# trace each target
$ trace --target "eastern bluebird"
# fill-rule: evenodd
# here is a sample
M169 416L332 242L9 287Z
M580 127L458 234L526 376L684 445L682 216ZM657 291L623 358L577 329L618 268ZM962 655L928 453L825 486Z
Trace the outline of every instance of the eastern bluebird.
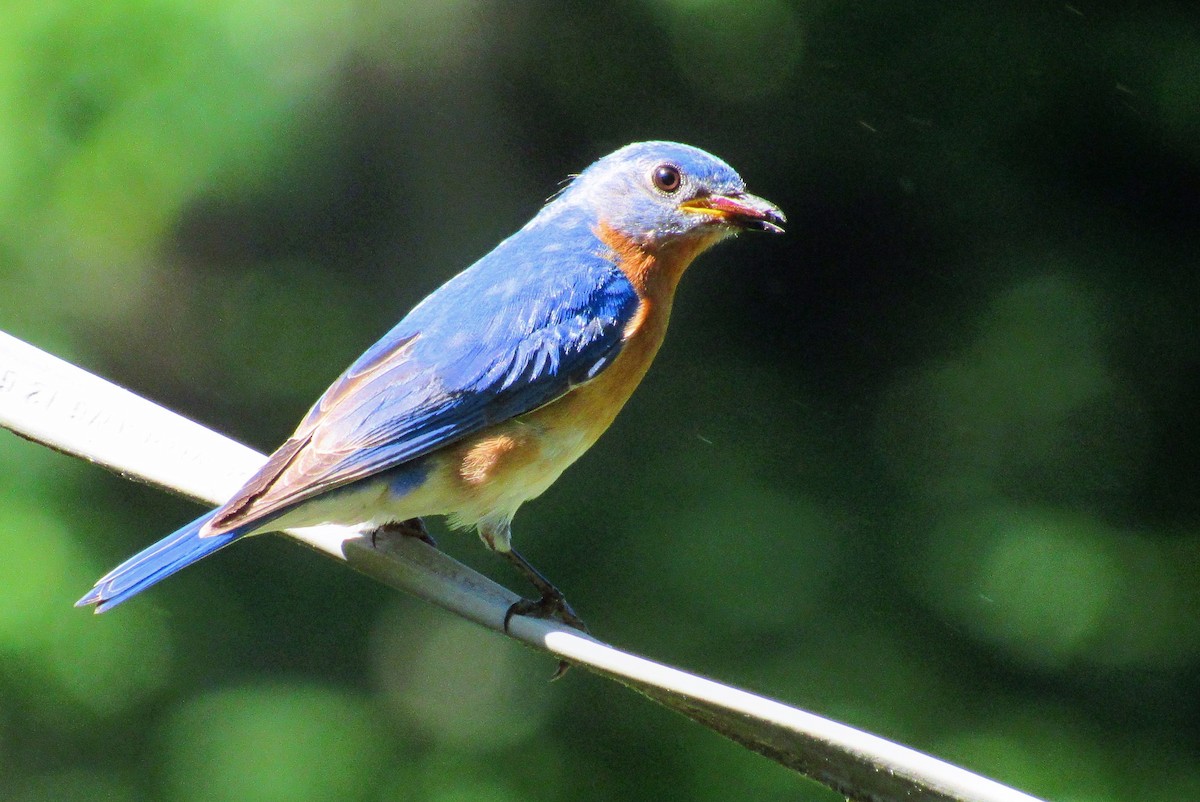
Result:
M428 540L420 516L443 515L453 527L475 527L486 546L506 557L533 583L541 598L515 603L507 615L553 616L583 628L561 593L510 546L511 520L522 503L538 496L606 430L646 372L663 339L678 279L695 256L742 229L781 232L784 215L775 205L746 192L743 180L726 163L695 147L667 142L643 142L626 146L591 165L519 231L427 297L337 379L311 409L294 434L230 500L116 567L76 604L103 612L243 536L331 522L368 531L402 532Z

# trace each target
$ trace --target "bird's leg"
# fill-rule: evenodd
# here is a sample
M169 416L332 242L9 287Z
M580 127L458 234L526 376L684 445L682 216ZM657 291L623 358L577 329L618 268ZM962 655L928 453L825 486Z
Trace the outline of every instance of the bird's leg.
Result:
M565 623L587 633L586 626L566 601L562 593L521 555L511 547L511 529L508 521L480 523L477 528L481 538L490 549L501 554L523 574L539 592L540 598L536 600L523 599L510 606L504 618L504 629L507 633L512 616L525 615L542 618L556 617Z
M503 631L508 632L511 619L515 615L524 615L542 618L556 617L568 625L586 633L588 632L587 626L571 607L562 593L521 555L511 548L501 553L534 585L541 595L539 599L522 599L511 605L505 614ZM570 667L570 663L561 658L550 681L559 680Z
M402 537L412 537L422 541L435 549L439 548L436 542L429 533L422 519L418 517L405 520L386 523L371 532L372 547L376 546L376 538L381 535L389 537L397 536Z
M511 563L530 581L540 594L540 599L522 599L510 606L505 616L504 627L507 632L511 618L516 615L523 615L541 618L556 618L573 627L587 633L587 627L567 602L563 594L551 583L518 552L510 548L500 553Z
M542 618L557 618L570 626L587 633L587 627L566 601L564 595L522 556L511 547L511 529L508 521L482 523L477 527L481 538L490 549L500 553L528 579L540 593L539 600L522 599L511 605L506 612L503 624L504 632L508 633L511 620L515 615L524 615ZM552 680L560 679L571 665L565 660L560 660Z

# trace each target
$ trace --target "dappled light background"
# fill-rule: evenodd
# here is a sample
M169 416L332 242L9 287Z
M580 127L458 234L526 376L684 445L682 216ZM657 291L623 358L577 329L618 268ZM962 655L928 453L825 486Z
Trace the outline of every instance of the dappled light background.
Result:
M684 280L667 346L613 430L514 524L520 548L562 588L601 638L882 733L1054 800L1200 799L1200 314L1200 36L1200 14L1187 3L912 4L903 2L646 0L599 4L305 0L15 0L0 7L0 327L263 450L277 446L333 377L417 301L526 221L567 175L630 140L675 138L715 151L790 216L785 237L745 236L701 259ZM199 513L197 507L0 433L0 799L33 800L835 800L837 796L583 671L549 686L553 661L370 582L278 538L230 548L100 619L70 607L104 570ZM443 547L512 587L523 585L473 537L436 530Z

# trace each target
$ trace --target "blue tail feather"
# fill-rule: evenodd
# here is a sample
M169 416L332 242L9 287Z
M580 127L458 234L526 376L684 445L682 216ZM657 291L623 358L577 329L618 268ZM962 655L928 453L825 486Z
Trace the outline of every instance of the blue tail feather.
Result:
M236 529L230 532L201 538L198 531L214 514L208 513L123 562L99 580L93 589L76 603L76 607L96 605L95 613L102 613L237 539L243 534L244 530Z

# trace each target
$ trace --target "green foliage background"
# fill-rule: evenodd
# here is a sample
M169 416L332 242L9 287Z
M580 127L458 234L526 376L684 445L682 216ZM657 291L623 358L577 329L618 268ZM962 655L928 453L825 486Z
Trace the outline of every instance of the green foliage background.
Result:
M1200 202L1200 16L1191 3L960 3L649 0L596 4L302 0L9 0L0 7L0 327L266 450L280 442L324 386L414 303L528 219L561 178L630 140L670 137L714 150L791 217L786 237L746 237L701 259L683 283L671 337L644 386L596 449L517 519L516 542L560 585L602 638L875 730L1055 800L1200 799L1200 598L1198 221ZM4 434L0 441L0 795L8 800L834 800L834 795L583 672L548 686L552 663L273 538L243 544L184 573L111 615L95 619L70 606L111 565L200 512L197 508ZM520 582L469 537L442 533L443 546L515 588Z

